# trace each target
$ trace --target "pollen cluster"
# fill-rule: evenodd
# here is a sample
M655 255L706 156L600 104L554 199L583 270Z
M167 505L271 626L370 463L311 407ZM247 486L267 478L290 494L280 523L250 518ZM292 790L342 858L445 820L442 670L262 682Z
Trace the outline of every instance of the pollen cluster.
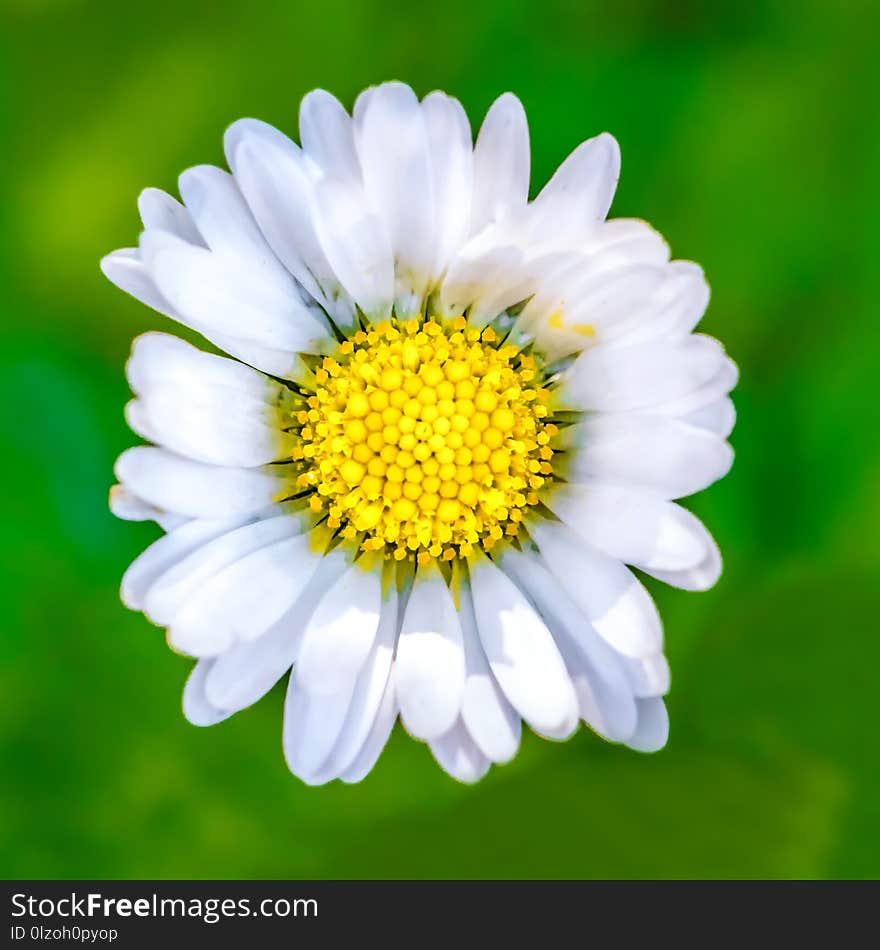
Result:
M315 370L316 387L294 419L301 435L293 458L298 464L297 491L312 490L309 503L314 511L326 511L328 526L367 550L382 551L396 560L468 557L478 545L488 550L504 537L516 536L526 508L538 503L538 491L552 473L550 443L557 430L547 418L549 392L538 384L534 359L498 339L493 330L468 328L464 317L445 323L437 319L383 322L356 334Z

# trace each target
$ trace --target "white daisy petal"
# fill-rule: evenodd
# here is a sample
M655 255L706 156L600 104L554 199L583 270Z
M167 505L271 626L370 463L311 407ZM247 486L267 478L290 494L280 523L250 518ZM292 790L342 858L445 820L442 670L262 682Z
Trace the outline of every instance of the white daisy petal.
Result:
M637 711L636 702L629 690L611 690L606 682L597 677L569 637L560 637L559 648L576 693L580 718L601 737L614 742L625 742L633 735L637 724Z
M253 521L220 535L197 548L158 577L146 592L143 609L146 615L159 625L169 625L180 607L210 579L226 567L264 547L301 534L309 528L306 518L282 509L258 520Z
M117 250L101 259L101 267L106 277L117 286L151 308L196 330L223 350L250 365L282 378L293 378L298 368L295 353L272 347L266 347L210 330L194 321L183 319L160 292L142 260L138 248Z
M280 260L302 285L327 311L339 325L350 328L354 326L354 312L352 300L343 288L323 250L316 229L315 186L318 174L295 144L276 131L251 119L234 125L227 133L227 155L237 181L266 240Z
M375 719L361 748L353 761L339 776L344 783L358 783L371 771L390 737L397 716L395 668L392 666Z
M432 741L429 745L435 759L447 773L457 780L466 784L472 784L480 780L489 771L490 761L480 750L460 719L446 734Z
M626 666L628 659L618 653L597 634L584 614L560 586L552 574L538 558L525 551L510 550L504 553L500 564L537 608L554 637L572 681L578 700L580 717L602 736L613 741L623 741L631 736L636 726L637 711Z
M290 457L293 444L289 435L280 430L291 422L291 394L278 383L236 361L206 353L171 335L160 333L147 333L135 339L126 371L131 386L144 400L132 425L140 434L180 454L213 464L252 466Z
M378 713L388 683L398 632L398 598L392 590L383 601L381 617L374 644L354 687L343 727L331 753L322 766L320 776L312 775L313 780L321 777L326 780L343 774L351 767L368 741L369 735Z
M510 93L505 93L494 102L483 122L474 148L473 201L471 220L471 233L476 233L491 223L507 220L524 209L528 198L530 170L529 132L524 110L519 100Z
M682 417L682 421L699 428L705 429L722 439L727 439L735 426L736 418L736 412L730 397L724 397Z
M235 392L218 389L183 399L179 390L163 389L144 399L135 400L126 416L129 426L143 437L173 452L198 461L216 465L252 467L289 459L295 444L294 437L279 430L277 413L262 402L250 400Z
M199 332L204 327L213 332L272 349L314 352L330 339L328 329L321 326L303 305L293 284L286 293L260 279L261 275L250 272L203 248L193 246L172 235L157 231L147 231L141 236L140 251L148 272L164 298L171 303L177 317Z
M109 508L116 517L128 521L139 521L154 520L167 531L177 527L188 519L168 512L146 502L124 486L117 484L111 487L109 495Z
M413 91L403 83L391 82L377 87L359 117L357 145L366 193L373 209L384 221L390 240L397 271L396 301L400 313L411 314L419 312L437 254L433 186L425 116Z
M665 416L633 413L596 414L565 431L564 440L569 450L559 461L558 470L568 481L578 483L599 482L624 485L655 493L666 499L682 498L699 491L726 475L733 462L733 451L729 445L708 431Z
M615 192L620 173L620 149L612 135L604 133L581 144L562 164L529 208L526 226L531 240L556 240L588 234L597 224L605 219Z
M361 182L361 170L356 148L351 120L345 109L334 96L324 90L318 89L307 94L302 101L299 114L300 136L304 150L326 175L356 184Z
M216 519L255 512L272 503L276 496L286 491L292 483L285 466L269 466L247 469L210 465L190 460L160 448L139 446L125 451L116 462L115 473L120 482L144 500L161 508L194 517Z
M735 387L738 380L738 367L729 358L725 357L718 370L709 381L691 393L653 407L647 410L661 415L685 418L692 414L700 411L725 396Z
M256 271L261 281L271 283L279 292L286 293L292 288L289 278L267 245L262 233L232 175L215 166L201 165L186 170L179 177L179 187L186 209L208 248L222 258L241 268L243 264L248 271Z
M167 333L149 332L137 337L132 346L131 356L126 366L126 374L133 391L146 396L155 388L172 384L182 387L192 385L225 387L252 398L259 398L269 403L276 402L282 388L263 375L236 361L204 352L177 337Z
M659 698L638 699L639 718L638 725L634 734L626 743L632 749L643 752L655 752L664 747L668 739L669 727L668 714L663 700Z
M542 558L565 591L584 613L598 634L617 651L627 656L640 657L656 654L662 647L662 630L659 617L650 596L627 568L619 561L589 547L564 526L547 522L534 522L529 530L539 547Z
M705 336L691 336L681 341L660 341L627 346L597 346L584 351L564 375L565 398L570 404L586 410L613 412L636 410L681 398L697 391L715 376L721 367L725 353L718 342Z
M435 570L418 572L403 616L396 654L396 686L401 718L408 731L414 736L427 741L442 735L452 727L461 708L465 678L465 667L461 626L452 596L442 576Z
M615 260L656 264L666 264L670 257L669 246L660 234L646 222L638 219L619 218L601 222L593 231L583 246L583 253L591 257L603 253L614 252Z
M142 610L145 596L157 579L173 566L202 545L239 526L241 521L222 521L195 519L185 523L153 543L131 563L122 578L120 595L124 604L132 610Z
M656 292L645 312L637 315L637 319L630 321L626 328L626 343L645 342L662 338L669 339L680 339L687 336L701 320L709 301L710 291L701 267L689 261L673 261L665 268L667 278Z
M351 686L336 693L316 694L309 691L301 682L298 669L291 673L285 700L283 726L283 748L286 762L290 771L308 784L323 784L321 766L330 753L342 730L351 699Z
M371 650L362 674L335 677L339 685L337 691L328 691L329 681L319 682L320 690L316 692L304 679L301 659L297 662L289 684L285 705L283 741L286 761L292 772L309 784L322 784L336 777L348 768L362 747L374 722L388 678L393 652L393 636L396 631L396 597L387 605L394 609L392 615L385 609L385 623L374 639L375 649ZM341 596L338 585L330 596Z
M518 286L522 280L523 259L521 251L514 246L491 247L485 252L459 254L452 262L440 288L440 312L446 316L453 317L467 310L478 311L469 321L480 327L496 314L490 313L485 299L500 296L510 298L509 303L517 302L517 294L510 295L509 290L512 284Z
M722 567L721 555L716 543L709 533L702 529L705 546L705 553L703 559L697 564L689 568L671 569L652 568L646 572L660 581L685 590L698 591L705 591L712 587L717 581L721 573Z
M665 695L670 689L670 670L668 662L662 652L652 656L638 659L627 657L622 658L624 669L632 687L634 695L639 698L644 698Z
M617 354L619 347L595 346L596 339L611 340L625 335L630 327L651 305L653 295L663 284L665 276L662 268L648 264L627 264L595 272L573 292L569 293L560 301L535 297L535 310L528 306L523 314L524 321L531 328L548 361L572 353L585 351L565 375L566 394L572 406L579 408L598 408L584 402L595 397L596 391L605 395L604 385L593 378L591 364L582 370L581 360L595 352ZM609 359L616 364L616 354Z
M160 313L177 319L174 309L168 301L161 294L143 262L138 248L125 248L113 252L102 258L100 265L103 273L112 283L144 304Z
M711 554L717 549L711 537L699 520L680 506L652 495L622 487L595 484L588 486L561 484L548 499L551 510L591 546L651 574L660 571L667 574L688 571L706 563ZM705 579L711 584L717 580L717 573ZM715 561L720 574L720 560Z
M521 720L501 691L492 673L479 638L469 582L463 581L460 592L460 613L465 651L466 676L461 713L461 720L481 752L493 762L502 763L511 760L518 750L521 733Z
M175 235L192 244L204 246L204 241L189 212L183 205L171 196L157 188L147 188L142 191L138 199L138 209L144 228L161 230Z
M376 321L387 318L390 314L394 296L395 277L392 247L383 222L369 207L363 192L349 184L331 179L325 179L316 185L314 196L316 204L315 228L323 252L345 290L367 316Z
M465 241L469 230L472 198L473 154L470 125L464 110L458 101L440 92L433 92L422 101L422 108L425 119L436 220L435 224L437 252L433 267L434 274L442 273L454 253Z
M551 738L565 738L576 728L578 718L577 701L572 685L550 632L515 584L487 558L480 558L470 563L474 610L479 635L490 668L501 689L514 708L536 732Z
M205 683L214 661L210 660L199 660L194 666L188 678L184 689L182 701L183 711L186 718L191 724L202 727L214 725L229 717L230 713L215 707L209 702L205 693Z
M366 569L360 564L354 564L327 592L307 624L298 656L296 678L308 692L321 695L331 695L352 687L374 643L380 619L382 597L380 572Z
M264 633L253 641L236 643L214 660L205 684L205 693L211 703L219 708L239 710L259 701L290 668L298 654L306 623L319 602L347 567L348 561L338 549L322 559L320 564L290 608Z
M256 640L282 617L302 593L321 562L321 554L314 549L313 539L305 532L263 546L240 557L208 578L180 604L169 621L169 641L176 649L194 656L215 656L236 642Z

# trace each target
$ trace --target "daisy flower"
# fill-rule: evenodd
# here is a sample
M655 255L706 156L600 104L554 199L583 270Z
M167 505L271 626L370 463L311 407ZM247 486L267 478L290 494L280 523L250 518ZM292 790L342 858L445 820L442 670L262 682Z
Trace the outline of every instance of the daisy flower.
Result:
M126 370L134 395L125 412L131 428L151 445L130 448L118 460L110 507L122 519L153 519L167 532L133 562L122 581L122 601L168 631L170 647L197 660L184 691L184 715L197 726L216 723L257 701L289 672L282 731L289 768L306 783L359 782L375 764L397 718L452 777L470 783L517 753L523 721L539 735L561 741L585 723L603 738L646 752L666 744L669 676L657 610L632 568L689 591L709 588L720 574L720 552L700 521L674 501L706 487L730 469L735 367L716 340L693 333L710 295L700 267L671 258L661 235L639 219L606 220L620 171L618 143L605 133L578 146L531 202L527 119L519 100L505 93L490 108L474 144L463 106L439 91L420 101L408 86L392 82L364 91L350 114L326 91L313 91L301 102L299 145L262 121L240 120L224 136L229 172L210 166L191 167L178 179L182 203L154 188L140 194L141 233L137 248L115 251L101 262L106 277L136 298L198 333L225 355L206 352L163 332L137 338Z

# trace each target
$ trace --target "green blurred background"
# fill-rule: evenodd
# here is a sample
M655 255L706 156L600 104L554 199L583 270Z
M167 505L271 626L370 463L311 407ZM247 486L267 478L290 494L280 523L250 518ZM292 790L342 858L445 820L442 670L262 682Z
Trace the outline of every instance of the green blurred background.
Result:
M456 0L438 5L346 1L120 5L109 0L3 0L2 161L7 165L0 214L0 458L2 634L0 641L0 875L7 877L875 877L880 871L880 753L877 698L880 681L880 445L878 441L880 144L877 6L870 3L559 2L520 5L504 0ZM458 786L436 767L426 749L397 732L375 771L362 785L307 789L286 772L280 749L282 691L212 730L195 729L180 714L180 691L189 665L167 649L162 634L117 601L124 566L158 533L151 525L116 522L105 509L114 457L134 440L123 425L124 365L132 336L172 324L115 290L97 271L100 255L137 240L137 191L150 184L174 191L177 173L193 163L222 162L221 133L238 116L255 115L295 134L298 99L312 87L328 87L349 106L364 85L396 76L423 94L438 86L462 98L475 126L495 95L510 88L522 97L531 119L534 182L540 185L577 142L606 128L619 137L625 165L614 214L643 216L664 231L676 256L701 261L714 289L704 328L724 341L741 368L733 475L693 501L726 552L726 573L714 591L694 595L655 586L674 672L669 748L650 758L605 743L584 731L566 745L526 736L520 756L473 788Z

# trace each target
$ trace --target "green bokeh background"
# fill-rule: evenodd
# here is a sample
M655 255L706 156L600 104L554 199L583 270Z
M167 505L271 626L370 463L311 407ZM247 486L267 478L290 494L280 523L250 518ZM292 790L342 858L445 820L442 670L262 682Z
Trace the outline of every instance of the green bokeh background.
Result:
M880 753L877 699L880 682L880 456L878 394L880 371L880 146L877 6L870 3L561 2L455 1L435 5L347 0L121 6L108 0L3 0L2 123L0 406L0 617L0 875L7 877L875 877L880 871ZM438 86L462 98L475 126L494 97L508 88L520 94L531 118L534 183L538 185L579 141L606 128L618 136L625 161L614 214L643 216L664 231L676 256L701 261L714 290L704 329L722 339L741 367L733 474L693 502L723 546L727 571L714 591L697 595L653 586L663 614L673 672L671 740L665 752L647 757L604 743L584 730L565 745L526 736L519 757L472 789L455 784L435 766L427 750L397 731L374 773L362 785L307 789L287 773L280 750L281 691L210 731L193 728L179 714L187 663L167 650L162 633L120 605L116 589L126 563L157 534L153 526L116 522L105 509L114 457L133 441L121 418L127 390L122 367L135 334L173 325L112 288L97 271L100 255L137 239L136 195L147 184L174 191L176 174L193 163L222 162L221 132L237 116L257 115L295 134L298 99L312 87L328 87L349 105L364 85L396 76L423 94Z

